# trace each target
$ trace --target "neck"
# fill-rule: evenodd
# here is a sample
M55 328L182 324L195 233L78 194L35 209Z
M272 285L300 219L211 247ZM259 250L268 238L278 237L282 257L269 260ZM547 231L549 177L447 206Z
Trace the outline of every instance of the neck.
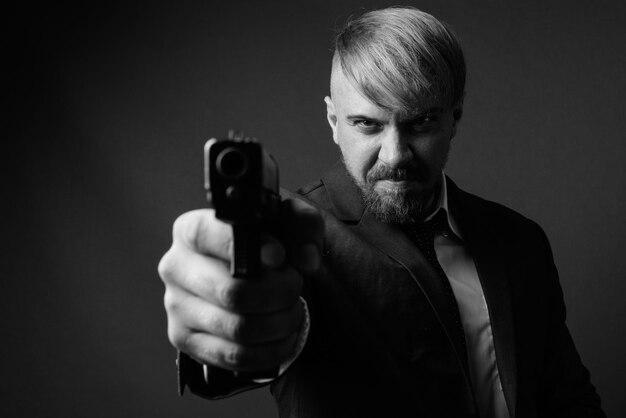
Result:
M414 222L422 222L434 213L438 207L440 202L441 195L443 188L443 176L440 176L436 182L429 197L422 202L424 202L423 207L419 214L414 218Z

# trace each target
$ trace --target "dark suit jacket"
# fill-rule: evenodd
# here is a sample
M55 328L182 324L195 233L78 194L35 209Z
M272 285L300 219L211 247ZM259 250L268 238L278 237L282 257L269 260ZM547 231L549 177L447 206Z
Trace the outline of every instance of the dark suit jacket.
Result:
M304 293L311 313L311 330L305 349L288 371L270 386L277 401L281 417L478 417L469 379L467 357L461 346L462 337L453 325L453 318L446 305L443 288L429 264L402 230L395 226L379 222L364 209L359 191L339 163L320 181L301 189L299 194L321 209L326 223L322 270L306 281ZM512 418L537 417L601 417L600 402L566 327L564 301L548 240L538 225L509 209L461 191L449 180L449 204L474 259L490 313L497 362L506 401ZM183 373L183 379L196 394L214 399L253 387L247 382L232 378L213 369L209 385L198 384L197 373Z

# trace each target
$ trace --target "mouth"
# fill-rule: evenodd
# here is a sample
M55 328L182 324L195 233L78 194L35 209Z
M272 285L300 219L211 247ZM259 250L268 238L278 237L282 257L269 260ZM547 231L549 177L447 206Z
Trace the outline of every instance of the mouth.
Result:
M388 190L398 191L409 190L414 189L418 187L418 183L414 180L397 180L381 179L376 182L376 187Z

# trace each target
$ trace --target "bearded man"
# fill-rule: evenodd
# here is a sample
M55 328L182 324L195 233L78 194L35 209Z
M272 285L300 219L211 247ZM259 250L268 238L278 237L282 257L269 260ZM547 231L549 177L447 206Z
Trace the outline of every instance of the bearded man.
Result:
M443 172L462 115L466 69L462 50L451 28L419 9L394 7L367 13L348 22L336 38L329 97L325 97L328 123L343 158L325 176L295 193L284 192L282 236L265 236L261 254L266 272L256 280L233 279L227 267L232 232L207 209L185 213L174 224L174 244L162 259L158 270L164 283L169 338L179 351L180 383L200 395L214 400L269 383L282 417L561 417L603 417L599 399L565 324L565 306L548 239L536 223L505 207L462 191ZM255 377L252 373L278 367L278 377Z

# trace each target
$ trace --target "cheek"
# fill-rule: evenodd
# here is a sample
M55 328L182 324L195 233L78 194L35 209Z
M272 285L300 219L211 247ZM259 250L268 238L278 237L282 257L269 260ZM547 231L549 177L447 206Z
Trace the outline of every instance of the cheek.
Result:
M419 160L435 169L439 169L441 165L445 164L450 147L449 136L445 135L436 135L418 143L414 149L415 153L420 156Z
M365 162L360 149L353 144L345 142L340 142L340 147L344 161L349 172L358 180L364 180L367 171Z
M369 146L368 141L352 136L350 136L348 132L340 132L343 134L338 136L338 144L347 168L351 175L360 181L364 181L369 170L377 160L377 154L376 150Z
M443 138L440 138L435 142L430 150L431 158L432 162L439 162L446 159L449 149L450 145L449 141Z

